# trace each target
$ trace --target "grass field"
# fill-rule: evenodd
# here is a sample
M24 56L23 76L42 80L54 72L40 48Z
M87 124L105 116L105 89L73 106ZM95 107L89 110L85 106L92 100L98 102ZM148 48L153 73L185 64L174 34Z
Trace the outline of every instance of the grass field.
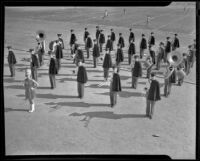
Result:
M166 98L162 97L161 101L157 102L154 117L150 120L144 116L146 103L144 95L145 78L140 78L138 89L135 90L130 88L131 78L131 73L123 70L120 73L122 84L122 91L118 97L118 105L113 110L109 106L109 90L108 86L97 87L103 80L103 72L101 66L96 69L93 68L92 56L85 63L88 73L89 81L85 90L85 97L81 100L77 98L76 77L71 74L75 67L68 55L69 51L65 50L60 73L56 76L57 88L53 90L50 89L47 64L49 59L47 55L45 57L45 65L38 70L39 82L40 86L37 90L36 107L36 111L31 114L27 112L29 108L28 102L24 102L24 90L23 86L24 74L24 69L29 66L29 62L22 61L23 58L30 58L29 53L15 50L18 64L16 66L16 78L10 78L7 60L7 51L5 48L4 57L4 95L5 117L6 155L35 154L164 154L168 155L174 159L185 158L191 159L195 158L196 106L196 65L192 69L191 73L187 76L184 83L181 87L174 85L170 97ZM40 29L45 30L47 37L46 39L47 49L49 41L57 39L57 33L61 33L65 43L65 47L69 48L70 31L73 27L78 38L78 42L82 44L84 28L87 27L93 39L95 36L95 28L97 24L104 29L106 38L110 32L110 28L114 28L118 41L118 33L122 32L125 39L125 46L123 67L128 67L127 62L127 51L128 44L129 28L132 27L135 34L136 42L136 51L139 52L139 43L142 33L146 33L147 39L151 31L155 31L156 45L161 41L165 42L166 36L172 36L177 31L179 38L182 51L187 51L187 46L192 43L196 35L195 25L195 9L191 4L184 13L182 5L177 4L165 7L127 7L125 16L122 7L72 7L68 8L64 7L60 8L6 8L5 13L5 45L12 45L14 48L27 50L35 47L35 32ZM148 26L146 24L146 14L154 17ZM161 78L157 78L161 84L161 94L163 94L163 86L164 80ZM102 17L105 9L107 9L109 16L103 20ZM164 70L164 65L158 73L161 75ZM158 138L153 136L158 134Z

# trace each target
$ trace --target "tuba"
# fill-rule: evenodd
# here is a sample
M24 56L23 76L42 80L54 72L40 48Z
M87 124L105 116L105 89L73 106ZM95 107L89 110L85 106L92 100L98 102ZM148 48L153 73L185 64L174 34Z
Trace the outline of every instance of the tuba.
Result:
M177 50L173 51L167 55L167 59L171 66L176 67L183 61L183 56L181 52Z
M40 42L43 42L45 40L46 36L45 32L41 30L38 30L36 33L36 40Z

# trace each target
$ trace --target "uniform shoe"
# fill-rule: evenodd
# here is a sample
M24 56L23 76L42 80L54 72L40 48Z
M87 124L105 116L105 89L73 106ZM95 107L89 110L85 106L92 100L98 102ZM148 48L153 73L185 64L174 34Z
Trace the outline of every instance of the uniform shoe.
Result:
M28 111L31 113L35 111L35 107L34 106L36 105L32 104L31 106L31 110Z

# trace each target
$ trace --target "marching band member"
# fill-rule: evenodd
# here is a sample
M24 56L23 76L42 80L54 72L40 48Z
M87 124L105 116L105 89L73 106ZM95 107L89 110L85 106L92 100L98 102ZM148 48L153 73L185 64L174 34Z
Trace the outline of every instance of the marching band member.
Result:
M164 61L164 53L165 55L164 50L164 43L162 42L160 42L159 47L157 53L157 57L156 66L156 70L160 70L160 64L163 59Z
M184 78L186 75L184 71L184 67L183 66L179 66L178 65L176 74L178 78L178 85L181 86L183 84Z
M58 41L62 42L60 44L62 49L64 49L64 42L62 38L61 39L62 34L57 34L58 38Z
M8 50L8 58L7 56L10 71L11 75L11 77L14 77L15 75L15 64L17 63L16 58L11 46L7 46Z
M172 42L172 51L177 50L175 49L180 47L179 40L177 37L177 34L174 34L174 40Z
M86 68L84 67L82 62L80 61L79 61L78 65L77 80L77 84L78 96L81 100L84 96L84 84L87 83L88 80Z
M187 53L183 53L183 59L184 67L184 71L186 74L187 76L189 74L190 70L189 59L187 58L189 58Z
M173 81L172 79L173 79L172 75L175 70L176 69L171 66L167 66L166 69L165 73L164 74L164 96L167 97L170 95Z
M152 68L154 65L152 61L152 58L149 56L148 55L144 64L146 68L147 72L147 74L146 78L150 79L150 73L151 75Z
M85 61L83 52L80 47L81 46L77 45L76 55L75 56L75 60L74 58L76 66L78 66L79 62L80 62L84 63Z
M140 56L136 55L134 56L135 60L134 64L132 64L132 88L136 89L137 87L138 82L138 78L142 76L142 66L140 61L139 63L139 57Z
M128 50L128 64L130 65L132 60L132 56L136 54L135 44L134 43L134 39L130 39L130 42Z
M111 51L113 51L113 47L115 39L116 39L115 34L112 28L111 31L111 43L112 41Z
M111 52L112 48L112 42L111 37L112 36L108 35L108 39L106 45L106 50L110 52Z
M71 55L73 55L75 53L74 48L75 41L76 39L76 35L74 34L74 30L72 28L71 31L70 44L69 42L71 50Z
M189 45L188 48L189 49L188 54L188 59L190 68L192 68L195 60L195 53L192 47L192 45Z
M147 49L147 44L146 39L144 34L142 34L142 38L140 44L140 59L142 59L143 58L145 49Z
M103 45L105 42L105 35L103 34L103 30L100 30L99 41L100 48L100 52L104 51L103 50Z
M107 51L106 51L103 62L104 76L104 81L107 81L109 74L109 68L113 67L112 66L112 61L110 53Z
M150 55L152 59L153 64L156 64L155 58L156 60L155 55L155 47L153 46L152 45L149 49Z
M170 37L165 38L168 40L166 40L165 49L164 62L166 63L167 62L169 64L167 60L167 57L168 55L171 51L171 46Z
M148 41L149 47L149 51L151 47L155 45L155 41L154 32L151 32L151 36L150 36Z
M119 33L119 36L118 45L120 45L120 48L124 48L125 47L124 38L122 37L122 33Z
M36 38L38 44L35 50L35 51L38 55L39 60L39 64L41 67L44 63L44 59L45 49L45 40L40 41L40 40Z
M123 52L123 51L120 45L118 43L118 48L116 54L116 60L117 72L119 72L121 64L121 61L122 63L124 59Z
M98 43L97 45L97 40L96 39L92 40L94 41L93 54L93 55L94 68L96 68L98 62L98 58L100 55L100 51Z
M36 82L37 80L37 70L39 66L39 61L35 51L33 50L35 49L29 49L30 54L31 53L30 65L32 77L32 80L33 78Z
M112 77L110 81L110 99L111 107L114 107L116 105L117 101L117 93L121 91L121 82L119 73L118 73L116 68L114 66L113 68L113 73Z
M63 53L60 43L60 41L56 40L56 47L55 54L58 67L58 73L61 67L61 60L63 57Z
M90 51L90 47L91 49L93 45L92 40L88 31L88 35L86 39L86 45L87 57L89 59L90 52L89 54Z
M133 33L131 28L129 29L130 33L129 38L129 43L131 43L131 39L134 43L135 39L134 33Z
M89 32L88 33L87 28L85 28L84 37L83 38L85 45L85 50L86 48L86 40L88 36Z
M25 100L27 100L28 99L30 104L30 108L29 112L34 112L35 110L35 105L34 101L35 95L35 90L39 85L35 80L31 78L31 71L30 69L26 69L25 73L25 77L26 77L24 81L25 93Z
M96 26L96 38L98 45L99 43L100 30L99 26Z
M50 52L50 56L49 71L49 76L51 88L52 89L56 88L56 84L55 75L58 74L58 65L56 60L55 57L51 51Z
M154 109L156 101L157 101L161 100L160 93L160 84L155 78L155 74L153 73L151 73L151 79L149 80L150 84L149 87L150 85L149 89L147 86L145 89L147 91L146 94L147 105L146 108L146 112L147 118L148 116L151 120L152 118L154 113Z

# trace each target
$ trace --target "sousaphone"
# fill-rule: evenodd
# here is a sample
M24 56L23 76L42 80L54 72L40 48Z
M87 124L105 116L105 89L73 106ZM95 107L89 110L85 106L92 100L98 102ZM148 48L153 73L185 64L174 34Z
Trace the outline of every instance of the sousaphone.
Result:
M168 54L167 59L171 66L176 67L182 62L183 58L182 53L180 51L176 50L174 51L172 51L172 52Z
M38 30L36 33L36 40L40 42L44 41L46 39L46 35L44 31L42 30Z

